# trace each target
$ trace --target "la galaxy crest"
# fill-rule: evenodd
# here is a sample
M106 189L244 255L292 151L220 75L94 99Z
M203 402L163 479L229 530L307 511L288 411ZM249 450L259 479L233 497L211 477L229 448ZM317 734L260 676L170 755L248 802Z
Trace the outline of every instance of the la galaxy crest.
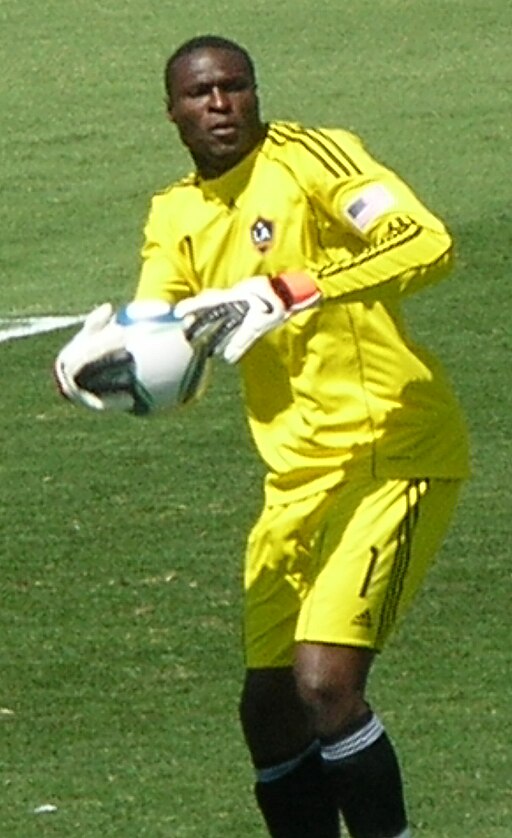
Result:
M252 243L260 252L264 253L272 247L274 239L274 222L259 216L250 229L250 234Z

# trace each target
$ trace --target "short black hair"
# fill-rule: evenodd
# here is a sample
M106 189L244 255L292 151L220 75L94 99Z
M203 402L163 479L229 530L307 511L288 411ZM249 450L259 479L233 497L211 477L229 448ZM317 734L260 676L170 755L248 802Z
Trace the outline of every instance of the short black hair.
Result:
M191 38L180 45L172 54L168 59L165 66L164 78L166 93L170 98L173 71L176 63L182 57L190 54L199 49L209 48L227 50L237 53L243 58L249 70L253 82L256 86L256 74L253 61L246 49L234 41L224 37L215 35L202 35Z

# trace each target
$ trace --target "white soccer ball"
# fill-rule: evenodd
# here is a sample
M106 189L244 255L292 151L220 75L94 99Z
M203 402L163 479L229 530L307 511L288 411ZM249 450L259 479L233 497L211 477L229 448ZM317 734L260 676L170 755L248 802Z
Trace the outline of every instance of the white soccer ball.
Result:
M134 366L134 405L130 411L143 416L159 410L172 408L189 403L203 392L210 367L210 359L204 347L193 348L184 335L183 320L175 317L172 306L160 301L134 301L120 308L114 315L115 322L125 330L125 343L127 351L132 355Z

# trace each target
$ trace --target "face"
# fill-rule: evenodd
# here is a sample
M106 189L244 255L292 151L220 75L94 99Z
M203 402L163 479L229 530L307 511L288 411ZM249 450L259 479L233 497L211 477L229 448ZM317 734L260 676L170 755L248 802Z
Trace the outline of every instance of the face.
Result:
M171 85L168 111L169 117L176 125L182 141L188 148L202 176L206 178L217 177L232 168L258 144L264 133L264 127L260 120L258 99L254 80L243 56L235 51L216 48L202 48L179 58L174 66Z

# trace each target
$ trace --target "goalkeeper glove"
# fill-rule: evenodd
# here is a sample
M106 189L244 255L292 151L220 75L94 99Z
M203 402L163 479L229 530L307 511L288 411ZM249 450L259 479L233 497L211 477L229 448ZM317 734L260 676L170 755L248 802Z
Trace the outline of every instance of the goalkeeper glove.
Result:
M86 318L82 328L63 348L59 353L54 364L54 375L61 394L75 404L99 411L109 409L128 410L133 404L133 395L129 393L132 379L131 367L133 359L125 347L122 327L113 321L113 310L110 303L105 303L92 311ZM108 382L104 388L98 387L96 393L88 388L88 380L98 380L98 376Z
M291 273L273 277L259 275L242 280L230 289L220 290L208 289L193 297L182 300L175 307L175 315L184 319L186 336L191 343L208 343L211 354L221 354L228 363L236 363L260 337L282 324L294 313L310 307L320 300L320 293L308 275L303 273Z

